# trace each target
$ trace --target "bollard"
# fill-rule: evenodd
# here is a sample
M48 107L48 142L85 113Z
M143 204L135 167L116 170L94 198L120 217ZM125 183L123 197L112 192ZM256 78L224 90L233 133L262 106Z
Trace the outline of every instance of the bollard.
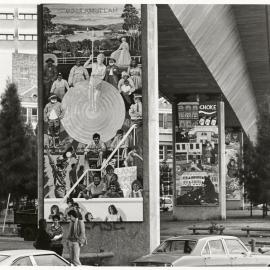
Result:
M250 241L251 247L251 251L254 252L255 252L255 249L256 243L255 239L251 239Z

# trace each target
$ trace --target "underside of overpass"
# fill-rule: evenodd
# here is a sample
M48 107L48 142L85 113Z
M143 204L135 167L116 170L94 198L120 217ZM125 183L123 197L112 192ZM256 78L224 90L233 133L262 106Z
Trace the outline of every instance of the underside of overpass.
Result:
M268 107L270 78L269 59L269 20L268 15L269 7L262 5L162 5L158 5L158 46L159 68L159 86L161 94L172 102L179 101L179 97L197 95L217 95L225 101L225 125L229 127L241 127L252 141L256 142L257 132L257 120L259 109Z

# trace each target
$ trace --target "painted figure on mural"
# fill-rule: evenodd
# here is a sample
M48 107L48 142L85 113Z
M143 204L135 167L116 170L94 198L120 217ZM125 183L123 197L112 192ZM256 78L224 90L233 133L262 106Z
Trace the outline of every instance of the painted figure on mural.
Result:
M65 196L66 192L66 183L65 179L67 171L68 161L61 156L58 156L56 159L56 163L51 156L48 147L46 150L49 161L50 166L51 166L55 189L55 197L58 198L62 198Z
M138 65L137 60L134 59L133 61L132 59L129 67L127 71L127 72L130 76L130 77L133 81L134 82L135 90L136 91L142 88L142 71L140 67Z
M44 91L45 91L44 95L44 99L47 100L50 94L50 92L53 82L56 80L58 72L57 73L57 68L54 64L55 61L51 58L48 58L46 61L46 63L44 69L43 79L44 85Z
M235 159L231 158L227 166L227 173L230 178L234 178L237 177L238 173L238 167L236 162Z
M105 219L105 221L110 222L119 222L123 221L122 218L117 209L115 206L116 205L110 205L108 208L108 214Z
M67 81L63 79L62 74L60 73L58 73L57 78L53 83L50 93L56 95L61 102L65 94L69 89L69 86Z
M122 73L122 77L119 82L118 85L118 89L123 98L123 99L125 103L126 111L128 111L130 106L132 102L132 95L135 90L135 87L133 81L129 76L127 72L123 71Z
M91 161L95 162L96 166L99 167L102 165L103 158L105 154L106 150L106 146L104 142L100 140L100 134L96 133L93 136L93 141L89 143L86 147L84 151L85 156L89 163L90 166L91 162Z
M48 125L49 146L50 147L54 147L54 148L59 146L60 123L61 120L64 116L64 111L60 102L57 101L57 96L53 94L49 98L49 103L47 103L44 109L44 120Z
M129 46L127 42L125 37L122 37L121 39L121 43L118 49L111 54L111 58L114 58L116 61L116 65L120 67L124 67L129 66L129 65L131 61L131 57L129 51Z
M72 67L69 74L68 83L70 87L74 87L76 83L80 82L81 81L87 80L89 79L89 75L87 70L82 64L80 59L77 59L76 62L75 66Z
M109 59L109 64L106 68L106 72L104 80L111 84L117 89L118 87L119 78L120 74L120 71L118 66L116 66L116 60L112 58Z
M89 84L88 97L89 97L90 105L91 109L95 111L97 110L97 106L98 98L100 97L101 93L100 84L104 78L106 73L106 67L103 62L104 62L105 58L104 54L99 54L97 57L97 61L95 64L92 60L93 55L90 55L89 59L85 62L84 67L85 68L92 68Z
M134 180L131 185L131 189L132 189L129 195L130 199L131 198L143 197L143 190L141 182L137 180Z

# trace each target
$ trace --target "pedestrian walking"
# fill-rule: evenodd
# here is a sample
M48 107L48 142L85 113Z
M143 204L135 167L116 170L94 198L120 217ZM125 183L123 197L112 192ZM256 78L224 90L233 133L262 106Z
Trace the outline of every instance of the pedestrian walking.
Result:
M71 210L67 213L70 218L70 224L68 234L68 245L70 258L70 262L74 264L75 266L80 265L81 265L80 258L80 248L87 243L85 233L85 228L83 220L79 220L77 212L75 210Z

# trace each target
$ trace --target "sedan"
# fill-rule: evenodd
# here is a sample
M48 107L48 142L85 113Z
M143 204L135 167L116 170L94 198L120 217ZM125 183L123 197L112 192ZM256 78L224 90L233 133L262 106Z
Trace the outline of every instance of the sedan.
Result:
M3 266L71 266L73 265L66 260L52 251L31 249L26 249L24 250L14 250L0 251L0 267Z
M192 235L190 236L173 237L166 240L161 244L150 254L139 258L131 263L135 266L208 266L270 266L270 256L261 254L251 253L245 245L239 238L231 236L214 236Z

